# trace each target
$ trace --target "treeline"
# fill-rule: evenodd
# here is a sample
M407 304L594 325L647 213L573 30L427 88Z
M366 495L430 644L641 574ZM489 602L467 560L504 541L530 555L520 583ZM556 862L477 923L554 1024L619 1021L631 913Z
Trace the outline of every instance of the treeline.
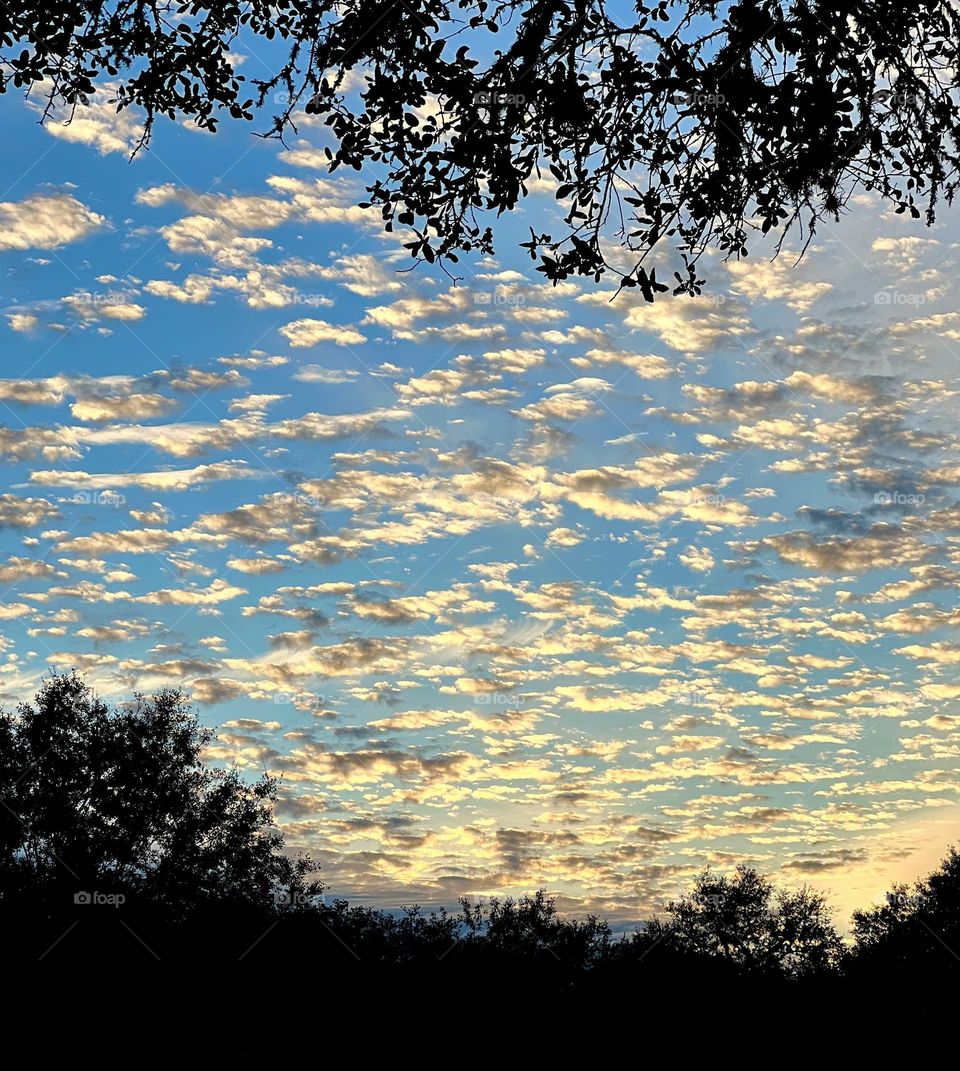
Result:
M76 675L56 675L45 681L34 703L0 716L0 933L9 1024L40 1006L62 1027L42 1040L48 1045L108 1036L124 1051L183 1051L180 1026L218 1053L254 1057L271 1065L341 1045L379 1055L453 1046L451 1059L481 1053L550 1058L636 1055L638 1028L685 1039L691 1030L728 1033L736 1026L823 1024L830 1010L867 1016L882 1006L928 1024L954 1011L960 974L960 855L953 849L938 870L912 887L895 886L882 903L854 913L852 943L843 943L822 893L778 889L748 866L726 876L706 871L662 916L617 937L602 918L564 918L543 892L516 900L462 901L458 911L392 913L325 899L315 865L305 857L290 859L271 820L277 785L267 776L249 785L235 772L210 769L201 757L211 738L178 692L164 692L111 711Z

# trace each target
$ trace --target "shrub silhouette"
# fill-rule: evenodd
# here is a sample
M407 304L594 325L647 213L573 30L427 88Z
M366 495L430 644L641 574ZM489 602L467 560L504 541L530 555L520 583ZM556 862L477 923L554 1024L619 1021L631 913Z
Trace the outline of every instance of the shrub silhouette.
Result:
M180 691L164 691L112 711L73 673L46 679L33 704L0 716L0 950L17 991L6 994L7 1015L37 1010L34 994L42 990L45 1010L85 1031L105 1016L111 1035L142 1045L142 1031L156 1026L155 1010L186 985L219 1024L218 1052L274 1063L290 1060L231 983L233 975L256 982L256 1001L300 1023L312 1022L320 1008L338 1034L362 1040L366 1052L389 1055L414 1035L439 1048L546 1058L628 1058L636 1049L632 1032L614 1028L643 1014L658 1031L678 1040L696 1023L698 1031L728 1032L732 1023L816 1022L830 1006L862 1019L893 996L900 1013L944 1016L952 1009L960 959L960 853L953 849L938 870L912 886L896 885L881 904L855 913L852 947L843 946L821 892L781 889L747 865L726 876L707 870L661 916L620 938L598 917L566 918L542 889L531 896L460 902L460 911L389 911L324 899L310 859L287 857L271 814L278 785L266 775L249 784L235 771L211 769L202 759L213 734L199 724ZM151 1041L182 1055L183 1039L175 1032ZM496 1000L496 1014L477 1018L481 998Z

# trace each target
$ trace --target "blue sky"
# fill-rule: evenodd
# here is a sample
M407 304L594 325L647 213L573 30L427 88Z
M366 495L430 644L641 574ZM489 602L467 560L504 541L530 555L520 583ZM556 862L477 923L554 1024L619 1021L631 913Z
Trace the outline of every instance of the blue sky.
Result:
M324 174L321 131L304 122L286 147L230 124L214 137L167 121L131 164L138 123L99 98L85 118L39 126L37 110L11 94L1 101L8 186L0 198L4 370L0 390L3 701L26 698L48 670L76 667L108 698L182 684L221 737L212 758L283 776L280 819L290 843L318 856L331 893L385 905L546 888L566 907L635 920L657 909L704 866L749 861L784 882L828 888L841 915L933 864L953 836L957 815L957 578L960 565L957 432L957 221L949 212L929 231L859 197L841 226L823 229L798 267L792 254L710 266L707 296L645 303L587 280L545 287L515 243L557 213L551 181L535 182L521 212L502 226L498 258L465 264L458 285L434 268L419 267L358 203L363 177Z

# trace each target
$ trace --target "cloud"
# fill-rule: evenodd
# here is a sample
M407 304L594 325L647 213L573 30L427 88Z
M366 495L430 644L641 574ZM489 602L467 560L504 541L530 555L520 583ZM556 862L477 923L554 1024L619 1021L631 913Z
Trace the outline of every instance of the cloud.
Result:
M254 558L250 559L230 558L226 564L230 568L249 575L264 575L283 571L286 566L284 562L268 558Z
M478 260L461 286L424 264L414 273L398 241L373 234L377 214L350 209L355 186L336 177L278 174L258 190L212 190L189 153L170 161L189 181L128 193L139 171L121 168L109 214L124 223L73 259L69 295L48 258L18 250L18 294L6 310L11 361L0 386L0 454L11 471L0 514L8 542L0 559L6 696L27 695L45 666L80 666L107 698L182 682L198 704L226 704L216 760L283 776L279 816L292 848L321 853L327 881L373 900L451 900L456 892L536 888L543 874L564 873L564 907L635 919L676 894L699 868L751 854L768 872L840 882L894 848L904 816L956 800L956 588L960 569L955 361L944 347L958 334L949 228L936 248L878 238L874 225L855 247L885 280L915 271L929 309L873 305L874 278L845 269L836 249L795 273L786 260L718 272L731 291L646 305L626 291L612 302L587 279L535 285L509 250ZM70 159L117 153L128 131L74 126ZM148 279L128 253L162 242ZM301 143L282 168L324 161ZM379 347L368 367L337 343ZM258 348L275 329L289 357Z
M654 354L638 354L627 351L592 348L582 357L572 357L570 363L580 368L588 368L593 364L604 365L619 364L632 370L642 379L658 380L667 378L674 372L674 368L664 357Z
M189 606L215 606L223 602L231 600L247 593L246 589L233 585L223 579L216 579L206 588L191 588L161 589L136 598L138 602L155 605ZM174 676L180 676L179 672Z
M678 554L678 560L694 572L708 574L715 568L715 559L709 548L689 546L684 553Z
M106 226L105 217L93 211L69 194L34 194L19 202L0 202L0 250L54 249L84 239Z
M314 364L308 364L303 366L291 377L299 382L328 384L332 385L353 382L360 374L357 370L343 369L330 369Z
M562 527L554 529L550 532L546 541L546 545L552 547L572 547L577 545L582 542L584 538L583 534L574 530L569 528Z
M742 299L720 297L719 301L711 295L700 297L663 296L650 305L628 291L622 291L611 307L622 315L626 326L654 333L672 348L680 352L694 355L731 344L739 347L739 340L752 337L754 330ZM592 305L606 305L614 295L606 290L583 294L576 300Z
M805 277L808 273L805 266L797 268L798 254L780 250L776 259L764 261L731 260L726 262L725 267L732 277L732 289L754 301L781 300L796 312L805 312L819 299L832 291L833 284L825 280L813 280Z
M339 346L360 345L366 341L366 337L352 327L331 324L323 320L307 318L294 321L280 328L280 332L294 348L311 347L322 342L331 342Z
M116 421L166 416L180 407L176 400L157 393L134 393L130 394L93 396L74 402L71 406L72 415L79 421L91 423L106 423Z
M232 460L197 466L193 468L146 473L126 473L92 474L78 470L38 470L31 473L30 482L52 486L98 489L121 487L137 487L151 490L168 491L183 491L198 485L212 482L255 477L262 477L265 473L252 469L244 460Z
M9 493L1 493L0 498L0 527L20 529L31 528L46 522L58 514L58 508L45 499L39 498L22 498Z
M837 536L819 538L812 532L799 531L769 536L755 542L741 545L747 553L755 554L771 549L781 561L819 571L838 572L863 572L876 569L908 565L921 561L932 554L932 549L915 535L892 525L878 523L862 534L849 537Z
M28 313L7 313L7 319L11 330L21 333L27 333L33 330L37 327L39 321L36 315Z
M131 154L137 145L143 132L144 119L138 108L118 109L115 97L118 86L114 83L106 83L88 98L87 102L71 110L69 106L56 107L44 122L43 129L50 135L62 141L93 147L101 156L111 153ZM40 106L34 105L35 110L40 111Z

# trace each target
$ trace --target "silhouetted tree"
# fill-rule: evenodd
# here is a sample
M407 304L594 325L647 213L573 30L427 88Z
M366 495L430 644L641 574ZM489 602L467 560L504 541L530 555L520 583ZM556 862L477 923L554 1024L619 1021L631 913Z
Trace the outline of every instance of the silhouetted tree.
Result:
M461 900L462 941L467 945L482 944L487 953L506 957L546 957L580 967L588 967L601 959L610 947L612 937L609 925L592 914L581 920L562 917L558 911L555 900L539 889L533 896L523 896L518 899L493 897L488 901L473 902L465 898Z
M148 699L140 695L127 709L110 710L76 674L61 674L45 679L34 704L0 716L0 905L40 903L57 914L76 901L121 895L140 906L149 905L172 920L210 906L250 905L268 909L293 897L298 903L317 889L308 879L314 866L306 859L292 860L282 852L283 838L271 819L277 784L266 775L248 785L237 772L214 769L203 762L203 751L214 735L199 723L179 691L165 690Z
M34 702L0 718L0 960L18 984L16 994L3 993L7 1017L37 1010L34 986L23 984L29 961L43 960L43 1010L56 1010L58 1024L85 1031L107 1004L110 1035L136 1047L155 1020L148 1015L186 982L217 1020L223 1051L271 1064L290 1057L224 977L224 967L242 963L264 1008L277 1009L291 1022L311 1022L321 1004L328 1028L391 1052L404 1033L491 1056L507 1050L541 1058L625 1058L635 1051L637 1014L674 1038L691 1026L717 1034L744 1018L800 1028L835 1006L859 1022L889 1002L899 1014L941 1017L953 1009L960 957L960 853L953 850L938 870L911 888L898 884L882 904L854 914L855 949L846 954L820 892L780 890L747 865L728 877L704 871L664 916L618 940L598 917L566 918L547 894L461 903L459 913L411 908L394 912L321 899L310 860L287 858L270 812L276 786L267 776L246 784L237 772L212 769L202 759L212 733L201 726L178 691L164 691L112 711L73 673L46 679ZM88 912L79 925L76 893L124 894L140 912ZM180 1052L183 1039L174 1031L150 1042ZM478 1014L480 995L496 1000L494 1015Z
M844 946L833 924L824 895L806 888L795 891L778 890L754 869L740 865L731 878L705 871L697 877L692 893L668 905L668 920L655 922L647 938L661 939L684 951L730 961L744 971L798 978L825 973L838 966Z
M668 288L657 276L651 252L675 247L666 269L677 292L699 293L698 260L709 247L740 258L754 233L784 234L796 224L806 242L820 219L837 219L857 191L876 191L900 212L932 222L938 201L952 201L958 182L960 115L960 15L950 0L634 0L612 9L602 0L163 0L59 0L0 5L0 87L28 87L47 99L47 113L79 108L105 86L119 108L135 104L145 109L145 138L157 115L185 116L212 131L221 113L250 120L256 107L273 107L272 134L293 130L301 109L325 126L331 137L330 167L371 168L370 202L381 209L385 226L411 227L410 255L446 264L465 251L493 252L493 232L481 215L512 210L544 167L553 177L566 210L564 234L531 233L527 248L548 280L612 271L623 285L639 286L647 301ZM267 59L268 74L247 82L236 70L235 52L246 39ZM360 102L344 92L361 75Z
M886 979L894 973L905 979L923 975L932 986L935 979L949 973L955 981L960 971L960 853L953 846L938 869L911 887L902 883L895 885L880 904L854 912L855 968L858 973Z

